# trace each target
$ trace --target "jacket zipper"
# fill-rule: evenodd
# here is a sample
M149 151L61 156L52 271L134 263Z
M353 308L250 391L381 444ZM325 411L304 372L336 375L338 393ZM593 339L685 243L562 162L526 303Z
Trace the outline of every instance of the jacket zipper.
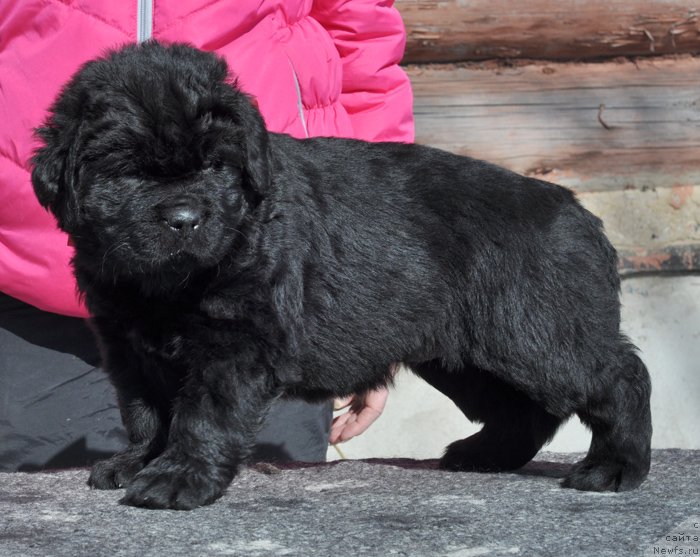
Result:
M150 39L152 37L153 25L153 0L137 0L137 41L140 43Z
M300 86L297 74L293 64L291 58L288 57L288 59L292 73L295 89L297 97L297 103L300 119L304 133L306 138L309 138L309 135L304 114L303 109L303 103L301 93Z

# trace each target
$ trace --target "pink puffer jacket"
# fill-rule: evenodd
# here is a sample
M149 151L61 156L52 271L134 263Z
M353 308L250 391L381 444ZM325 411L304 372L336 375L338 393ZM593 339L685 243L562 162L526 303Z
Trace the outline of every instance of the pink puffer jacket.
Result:
M413 141L412 97L408 78L397 64L402 57L405 39L403 23L391 0L139 0L107 2L96 0L1 0L0 5L0 290L45 310L68 315L85 316L85 310L78 301L69 262L73 250L48 213L38 205L31 189L29 159L37 144L31 131L40 124L63 83L86 61L113 47L150 36L158 40L187 42L225 56L243 89L256 97L269 129L297 136L344 136L367 140Z

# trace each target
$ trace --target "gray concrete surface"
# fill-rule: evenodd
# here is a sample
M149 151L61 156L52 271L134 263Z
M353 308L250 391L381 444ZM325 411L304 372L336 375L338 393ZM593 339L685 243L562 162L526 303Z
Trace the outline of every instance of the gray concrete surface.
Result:
M655 451L651 475L639 490L622 494L578 492L559 488L558 480L580 455L543 454L516 474L449 473L435 469L436 461L395 460L349 461L324 465L275 467L263 464L241 474L218 503L189 512L145 510L118 505L119 491L90 491L86 486L87 470L29 474L0 474L0 557L37 556L208 556L233 555L246 557L281 556L437 556L460 557L483 556L615 556L668 555L676 547L696 556L700 534L700 451Z

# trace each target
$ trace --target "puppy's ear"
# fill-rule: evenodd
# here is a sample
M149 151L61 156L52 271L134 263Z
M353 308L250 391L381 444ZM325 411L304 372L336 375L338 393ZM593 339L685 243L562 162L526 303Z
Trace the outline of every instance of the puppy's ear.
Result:
M40 204L45 208L50 209L54 203L59 193L63 179L63 161L59 154L53 152L48 146L44 146L36 151L31 161L33 167L31 178L35 194Z
M70 232L77 218L77 209L75 203L75 165L78 130L71 130L61 129L50 122L47 126L37 129L36 134L44 141L45 145L37 150L31 160L33 167L31 179L36 197L41 205L52 212L57 219L59 227L66 232Z
M244 138L245 154L243 168L250 189L258 196L264 196L270 187L271 179L271 150L268 131L266 129L264 121L253 100L244 94L239 94L238 113L239 125L244 129Z

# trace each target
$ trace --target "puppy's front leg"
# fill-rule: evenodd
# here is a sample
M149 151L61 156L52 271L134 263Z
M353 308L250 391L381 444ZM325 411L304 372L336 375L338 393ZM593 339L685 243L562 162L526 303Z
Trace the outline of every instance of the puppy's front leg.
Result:
M129 505L154 508L190 509L211 503L220 497L235 475L240 464L250 453L257 430L275 394L271 375L262 369L240 371L233 362L219 362L189 377L175 402L166 450L146 466L130 483L121 502Z
M103 330L102 339L109 338L109 343L103 343L103 363L112 383L116 390L122 420L129 438L129 446L107 459L94 463L88 482L89 487L99 489L116 489L125 486L154 457L162 451L166 438L168 409L163 407L163 401L155 397L139 367L138 360L131 351L128 343L118 335L108 336Z
M160 451L164 443L162 432L161 420L158 411L150 405L146 399L131 392L127 393L118 389L118 395L123 422L129 436L129 444L126 448L107 459L94 463L88 482L89 486L98 489L115 489L123 487Z

